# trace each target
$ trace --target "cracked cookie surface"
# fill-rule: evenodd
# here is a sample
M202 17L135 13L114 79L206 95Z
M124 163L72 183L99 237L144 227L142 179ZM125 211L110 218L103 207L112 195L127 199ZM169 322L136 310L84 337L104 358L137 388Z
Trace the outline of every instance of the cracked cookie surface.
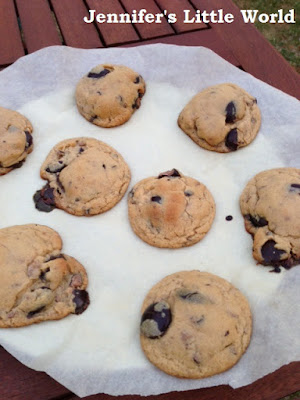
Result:
M57 232L45 226L30 224L0 229L0 328L25 326L44 321L61 319L71 313L80 314L89 306L89 297L86 289L88 282L86 271L78 261L71 257L61 253L62 245L61 239Z
M39 210L49 212L55 207L59 208L73 215L82 216L94 215L102 213L114 207L121 199L124 195L130 182L130 171L128 166L121 155L114 149L108 145L102 142L92 138L76 138L65 140L57 144L50 152L42 166L40 171L41 177L50 182L41 190L36 192L34 199L36 206Z
M76 88L76 101L79 112L90 122L96 125L107 128L121 125L130 119L132 115L140 106L142 98L145 92L145 83L142 77L137 73L128 67L120 65L102 64L95 67L85 76L80 80Z
M140 337L142 349L151 363L168 374L181 378L197 379L211 376L227 370L237 363L249 345L252 329L252 320L251 311L247 300L242 293L227 281L215 275L206 272L194 271L181 271L164 278L151 289L144 300L140 328Z
M279 168L261 172L249 181L241 195L240 200L240 207L245 223L245 228L253 236L253 257L261 264L275 266L275 272L280 272L280 266L288 268L300 263L300 169L292 168Z
M32 152L33 148L32 132L33 128L28 119L16 111L0 107L0 175L4 175L14 169L21 167L28 154Z
M224 153L234 151L251 143L256 136L259 130L261 122L261 116L260 111L257 105L257 100L237 85L229 83L225 83L209 87L194 96L190 102L183 109L178 118L178 125L195 143L204 148L213 151Z
M163 248L178 248L193 245L202 239L210 229L215 215L215 205L214 200L210 192L203 184L192 178L182 175L175 169L162 173L157 177L153 177L147 178L137 183L130 192L128 198L128 211L130 223L134 231L142 240L151 245Z

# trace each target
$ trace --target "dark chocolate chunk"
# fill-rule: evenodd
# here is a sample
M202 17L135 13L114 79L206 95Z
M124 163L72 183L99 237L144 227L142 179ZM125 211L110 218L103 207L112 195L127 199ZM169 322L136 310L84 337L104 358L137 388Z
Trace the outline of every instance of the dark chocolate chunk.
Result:
M60 189L64 192L65 192L65 191L64 187L59 178L59 175L57 175L56 178L57 183Z
M233 151L237 150L238 146L238 133L236 128L234 128L227 134L225 142L226 147Z
M159 196L152 196L151 199L152 202L156 202L160 204L163 202L161 200L163 199Z
M39 190L34 194L33 199L35 203L35 207L40 211L48 212L52 211L55 207L55 201L53 191L55 189L51 188L47 183L41 190Z
M299 193L300 196L300 184L297 184L295 183L290 185L290 190L288 191L293 192Z
M62 171L67 165L60 163L61 165L51 167L47 167L46 170L46 172L51 173L58 173Z
M89 78L94 78L98 79L103 77L110 73L111 71L107 69L104 69L98 73L90 72L89 73L87 76Z
M275 248L276 242L273 240L269 240L262 246L261 251L261 253L265 263L268 265L280 265L281 261L280 259L281 255L285 254L287 253L283 250L282 250Z
M79 152L80 155L82 153L86 150L82 147L80 147Z
M33 142L32 135L27 131L25 131L26 139L25 149L27 149L31 146Z
M280 273L281 271L281 270L280 266L275 266L274 269L273 269L268 272Z
M159 174L158 179L160 179L164 177L181 177L180 173L175 169L173 169L168 171L167 171Z
M92 122L96 119L99 118L95 115L93 116L91 116L89 120L89 122L93 123Z
M262 227L268 225L268 221L263 217L258 216L246 215L245 218L251 222L254 227Z
M189 197L193 195L194 193L192 191L188 190L189 191L185 191L184 194L185 196Z
M49 266L48 268L46 268L43 272L42 270L39 276L39 280L40 279L44 281L46 280L46 275L50 270Z
M25 159L21 161L6 168L10 168L17 169L21 167L25 161Z
M49 256L51 257L44 262L48 262L56 259L61 259L59 258L65 259L64 255L62 254L57 254L59 255L55 255Z
M227 220L225 221L232 221L233 220L233 216L229 215L228 216L227 215L225 219Z
M138 84L140 82L140 78L141 77L137 76L134 82L136 84Z
M172 320L172 317L169 305L165 302L156 302L158 303L151 304L144 312L141 319L141 332L147 337L151 339L155 339L163 336L166 332Z
M228 123L233 123L235 121L236 117L236 108L234 102L230 102L226 107L226 118L225 122Z
M90 303L88 292L84 290L75 289L74 291L73 289L73 294L74 296L73 301L75 304L76 305L75 310L75 314L78 314L76 315L83 313L87 308Z
M104 164L102 164L103 169L106 169L106 165Z
M27 314L27 318L29 319L33 317L38 313L44 309L46 307L44 306L40 307L38 309L31 311Z
M204 304L210 302L205 296L198 292L191 292L187 289L182 289L178 291L178 294L180 298L189 302L201 304Z

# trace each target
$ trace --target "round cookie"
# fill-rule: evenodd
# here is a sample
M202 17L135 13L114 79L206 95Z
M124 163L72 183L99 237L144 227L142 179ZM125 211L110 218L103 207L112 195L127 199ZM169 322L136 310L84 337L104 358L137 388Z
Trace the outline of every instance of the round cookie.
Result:
M178 118L178 125L195 143L204 148L213 151L224 153L234 151L251 143L256 136L259 130L261 122L261 118L260 111L257 105L257 100L241 88L236 85L230 83L226 83L209 87L197 94L183 109Z
M32 132L33 130L31 123L24 116L17 112L6 108L0 107L0 175L4 175L14 169L21 167L28 154L32 152L33 148Z
M241 292L224 279L209 273L195 271L183 271L167 276L154 286L147 295L142 307L142 315L140 327L140 337L142 349L151 363L168 374L181 378L197 379L211 376L223 372L236 364L249 345L252 329L252 320L250 307L246 299Z
M124 195L130 182L130 171L128 166L121 155L114 149L108 145L94 138L80 138L68 139L59 143L52 149L41 167L40 173L42 178L49 181L47 185L41 190L36 192L34 199L37 209L48 212L57 207L71 214L79 216L83 215L88 216L102 213L114 207L121 199Z
M274 266L276 272L280 272L279 265L288 269L294 265L300 263L300 169L292 168L279 168L261 172L249 181L241 195L240 200L240 207L245 223L245 228L253 236L253 257L261 264Z
M79 112L90 122L99 126L107 128L121 125L129 120L134 111L140 107L141 100L145 92L145 83L142 77L130 68L120 65L103 64L95 67L85 76L79 82L76 88L76 101Z
M61 253L62 243L60 236L53 230L43 225L28 224L0 229L0 328L24 326L43 321L60 319L72 313L80 314L89 306L89 297L86 289L88 282L86 272L83 266L73 258Z
M130 192L128 198L128 211L130 223L137 236L150 245L163 248L179 248L193 245L202 239L210 229L215 215L215 205L214 200L210 192L203 184L192 178L183 175L175 169L162 173L157 177L151 177L143 180L137 183Z

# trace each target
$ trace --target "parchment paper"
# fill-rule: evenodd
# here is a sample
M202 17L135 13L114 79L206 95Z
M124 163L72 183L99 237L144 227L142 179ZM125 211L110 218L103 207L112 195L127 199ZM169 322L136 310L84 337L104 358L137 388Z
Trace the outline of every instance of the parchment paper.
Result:
M0 73L0 104L5 107L17 109L30 119L34 127L34 150L22 167L0 178L1 228L15 224L36 223L47 225L58 231L64 242L63 252L74 256L86 267L89 278L90 307L80 316L72 315L60 321L47 322L24 328L0 330L0 343L19 360L33 369L44 371L79 396L97 393L146 395L226 384L235 388L246 385L292 361L299 360L299 299L300 267L278 274L269 272L270 268L257 266L252 257L252 239L245 231L239 209L239 196L248 180L261 170L285 166L300 167L300 106L297 100L265 84L226 62L208 49L162 45L152 45L128 49L81 50L64 47L51 47L22 58L13 65ZM115 147L124 157L131 169L132 179L129 189L140 179L174 168L203 182L213 194L216 202L216 217L211 230L201 242L189 248L175 250L159 249L147 245L133 234L127 218L127 196L113 209L101 215L88 218L72 216L60 210L55 210L49 214L38 212L34 207L31 195L45 183L39 178L39 169L50 149L60 140L81 136L95 137ZM253 315L253 333L250 346L238 364L227 372L202 380L183 380L168 376L151 365L142 353L139 343L140 306L148 290L164 276L177 271L199 269L217 274L231 282L241 290L249 300ZM177 127L177 117L182 108L195 93L210 85L223 82L235 82L256 97L262 113L262 126L258 136L251 145L234 153L224 154L213 153L200 148ZM125 64L143 75L147 83L147 91L141 107L125 125L111 129L99 128L87 122L77 112L74 99L74 89L77 82L90 68L100 63ZM224 219L229 213L234 219L229 222Z

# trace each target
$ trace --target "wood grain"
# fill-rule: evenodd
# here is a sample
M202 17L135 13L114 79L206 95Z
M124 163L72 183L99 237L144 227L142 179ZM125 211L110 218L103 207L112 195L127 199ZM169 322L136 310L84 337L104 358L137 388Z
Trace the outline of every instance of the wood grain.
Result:
M84 22L83 18L89 14L83 0L50 0L53 7L66 45L79 48L95 48L102 47L103 45L99 37L96 27L92 24L88 24Z
M8 65L12 63L25 54L18 25L17 18L13 1L0 0L0 59L0 65Z
M97 26L102 35L106 45L108 46L140 40L138 35L132 25L133 24L117 23L97 23ZM124 9L121 5L118 0L86 0L90 10L91 9L96 10L96 14L101 13L105 14L110 13L125 13Z
M16 0L16 2L21 22L25 43L28 53L31 53L42 48L52 45L61 45L61 41L47 0Z
M275 87L282 90L300 100L300 77L297 73L288 63L272 46L253 25L244 23L239 8L230 0L222 0L222 8L219 0L190 0L197 9L210 11L224 8L224 13L229 12L233 14L235 18L233 23L229 24L210 24L212 29L216 31L233 53L245 70L254 76Z

